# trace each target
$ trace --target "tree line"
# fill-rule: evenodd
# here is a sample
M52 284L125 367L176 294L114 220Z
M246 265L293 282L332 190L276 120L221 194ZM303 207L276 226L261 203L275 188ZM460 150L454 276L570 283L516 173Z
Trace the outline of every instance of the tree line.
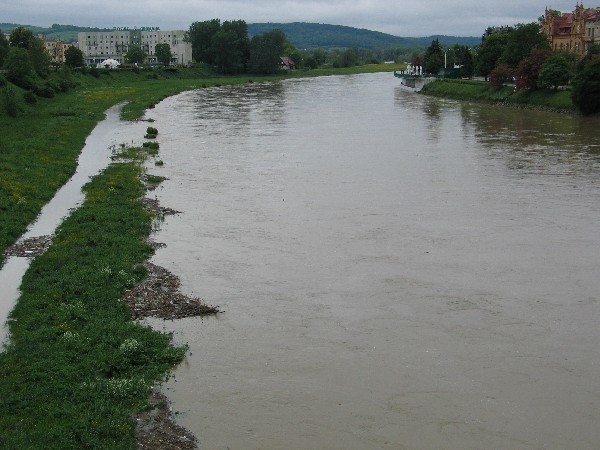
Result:
M446 50L442 49L438 41L434 40L423 56L413 55L413 64L421 65L425 73L438 74L444 66L451 67L455 64L460 67L460 77L469 78L475 75L482 77L493 86L499 87L506 83L514 84L516 90L536 90L540 89L553 90L568 86L571 90L573 103L584 114L600 113L600 44L592 45L582 60L575 53L563 50L559 51L552 51L546 35L542 32L538 23L531 23L501 27L489 27L483 35L479 46L473 50L460 45Z

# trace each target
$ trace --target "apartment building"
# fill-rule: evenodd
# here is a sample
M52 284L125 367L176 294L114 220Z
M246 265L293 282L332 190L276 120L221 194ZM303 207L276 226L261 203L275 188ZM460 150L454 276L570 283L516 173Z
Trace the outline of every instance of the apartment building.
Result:
M60 41L48 41L44 40L42 35L41 40L42 38L43 42L46 49L50 55L53 63L65 63L65 51L70 47L75 46L71 43L67 43Z
M184 41L185 30L161 31L157 28L142 28L136 29L116 28L111 31L99 32L78 32L78 44L84 55L88 65L95 66L108 59L113 59L122 64L126 63L125 57L131 46L140 46L147 56L145 64L152 65L158 63L155 53L156 44L169 44L172 55L171 65L186 65L192 63L192 48L190 43Z

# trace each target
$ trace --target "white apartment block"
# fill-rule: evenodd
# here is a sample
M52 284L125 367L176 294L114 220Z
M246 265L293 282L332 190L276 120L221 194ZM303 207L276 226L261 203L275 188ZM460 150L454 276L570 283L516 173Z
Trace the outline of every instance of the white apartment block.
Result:
M140 46L147 56L146 63L150 65L158 63L155 53L156 44L169 43L172 55L171 65L187 65L192 63L192 50L191 43L184 42L185 30L161 31L155 28L127 29L118 28L112 31L102 32L78 32L78 44L85 56L86 63L94 68L98 64L108 59L113 59L122 64L126 63L125 56L132 46Z

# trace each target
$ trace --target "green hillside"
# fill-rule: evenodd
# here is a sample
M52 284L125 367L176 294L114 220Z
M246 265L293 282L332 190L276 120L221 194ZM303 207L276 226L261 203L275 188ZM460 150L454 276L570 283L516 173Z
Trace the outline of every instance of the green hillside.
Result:
M313 23L295 22L293 23L256 23L248 24L249 35L252 36L276 29L283 31L290 42L299 49L322 48L326 49L337 48L364 48L371 49L397 47L406 48L424 48L429 46L436 37L444 47L456 44L471 46L478 45L481 41L481 37L465 37L435 36L412 38L414 37L400 37L375 31L338 25L321 24Z
M31 30L34 35L44 35L47 40L52 40L70 42L76 41L78 32L87 31L110 31L112 28L101 28L83 27L72 25L65 25L53 24L50 28L28 25L23 25L11 23L0 23L0 30L4 33L9 33L14 29L20 26L24 26Z
M432 40L437 38L443 46L450 46L456 44L471 46L478 45L481 41L480 37L468 37L434 36L414 38L410 37L400 37L375 31L338 25L297 22L292 23L254 23L248 24L249 37L276 29L283 31L291 43L299 49L308 49L321 48L325 49L342 48L357 48L370 49L393 48L425 48L429 46ZM49 40L76 41L78 32L85 31L110 31L112 28L97 28L55 24L48 28L29 25L24 25L34 33L43 35ZM7 33L21 25L12 23L0 23L0 31Z

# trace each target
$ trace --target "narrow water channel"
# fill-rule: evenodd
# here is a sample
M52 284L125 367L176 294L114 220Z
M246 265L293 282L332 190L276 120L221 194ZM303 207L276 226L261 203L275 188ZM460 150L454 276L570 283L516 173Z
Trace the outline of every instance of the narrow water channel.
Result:
M166 165L155 171L169 178L154 194L165 205L184 212L167 218L155 239L167 244L153 259L181 277L184 291L221 306L224 313L215 318L151 323L190 345L190 355L165 387L181 422L198 436L202 448L344 448L595 448L600 440L600 148L598 121L433 99L404 92L391 73L301 80L200 90L167 99L150 112L161 132L161 156Z
M122 144L131 145L133 141L139 143L144 134L144 123L126 122L120 120L121 104L107 110L105 119L97 125L86 140L85 145L78 159L78 164L76 172L69 180L44 207L35 222L31 224L18 242L31 238L52 235L68 214L82 203L83 199L82 187L95 175L105 168L109 163L113 148ZM29 266L30 258L13 256L8 258L5 265L0 271L0 324L0 344L4 344L8 337L8 331L5 325L8 316L19 296L19 288L22 278Z

